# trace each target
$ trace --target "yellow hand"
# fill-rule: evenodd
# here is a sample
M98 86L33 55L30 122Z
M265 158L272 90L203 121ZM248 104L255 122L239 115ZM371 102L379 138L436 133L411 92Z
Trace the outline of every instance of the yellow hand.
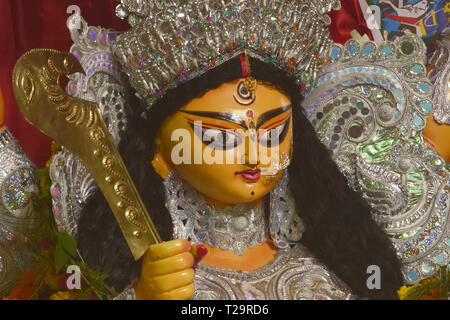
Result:
M136 287L136 298L139 300L149 299L154 300L183 300L188 299L194 294L194 271L193 266L195 261L194 256L191 251L191 244L186 240L179 239L150 246L146 253L143 261L141 277Z

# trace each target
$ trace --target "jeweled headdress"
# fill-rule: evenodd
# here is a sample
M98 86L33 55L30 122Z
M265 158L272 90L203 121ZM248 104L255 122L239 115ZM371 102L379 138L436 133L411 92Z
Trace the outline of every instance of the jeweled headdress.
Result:
M122 0L116 10L118 17L127 18L133 28L119 37L115 53L122 62L123 67L138 95L147 102L148 108L164 95L167 90L198 76L224 62L245 52L251 56L273 64L298 78L299 89L305 92L313 86L320 67L328 62L329 53L332 43L328 36L328 26L331 20L326 13L340 8L340 2L336 0L320 0L316 1L304 0L283 1L278 0L184 0L160 1Z

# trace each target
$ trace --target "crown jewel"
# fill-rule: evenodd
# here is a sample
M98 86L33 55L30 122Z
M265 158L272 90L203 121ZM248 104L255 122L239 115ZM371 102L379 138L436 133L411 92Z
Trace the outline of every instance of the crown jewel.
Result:
M119 37L115 53L121 61L122 65L138 95L147 101L148 108L162 97L167 90L204 73L222 63L245 52L251 56L273 64L297 77L300 91L307 92L313 84L320 67L327 63L332 42L329 38L328 26L331 20L326 13L340 8L340 2L336 0L297 0L288 2L277 0L182 0L164 1L122 0L115 13L121 18L127 18L132 28Z

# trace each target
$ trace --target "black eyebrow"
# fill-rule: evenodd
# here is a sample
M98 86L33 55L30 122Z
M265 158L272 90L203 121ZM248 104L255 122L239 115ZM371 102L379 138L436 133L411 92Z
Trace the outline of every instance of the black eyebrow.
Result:
M247 130L249 130L245 121L234 114L226 113L215 112L199 111L188 111L182 110L182 112L192 115L194 115L211 118L222 120L229 122L234 123L242 127Z
M271 110L268 111L264 113L258 118L257 125L257 129L261 126L266 122L271 119L288 110L291 108L291 105L287 105L277 109Z

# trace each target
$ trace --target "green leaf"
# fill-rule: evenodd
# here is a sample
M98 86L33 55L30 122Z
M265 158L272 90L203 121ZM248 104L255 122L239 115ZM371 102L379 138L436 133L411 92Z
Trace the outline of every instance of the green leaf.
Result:
M54 256L55 270L57 274L65 265L70 258L70 255L64 250L62 245L60 241L58 241L55 247Z
M68 234L63 232L59 232L55 235L57 236L54 255L55 261L55 270L57 274L61 269L61 268L65 266L70 258L74 258L77 253L77 248L75 239Z
M67 233L62 232L58 234L58 240L62 245L63 249L73 258L77 255L77 247L75 239Z
M48 175L49 173L49 168L45 167L41 168L35 169L37 170L35 171L41 175L41 176L44 175Z

